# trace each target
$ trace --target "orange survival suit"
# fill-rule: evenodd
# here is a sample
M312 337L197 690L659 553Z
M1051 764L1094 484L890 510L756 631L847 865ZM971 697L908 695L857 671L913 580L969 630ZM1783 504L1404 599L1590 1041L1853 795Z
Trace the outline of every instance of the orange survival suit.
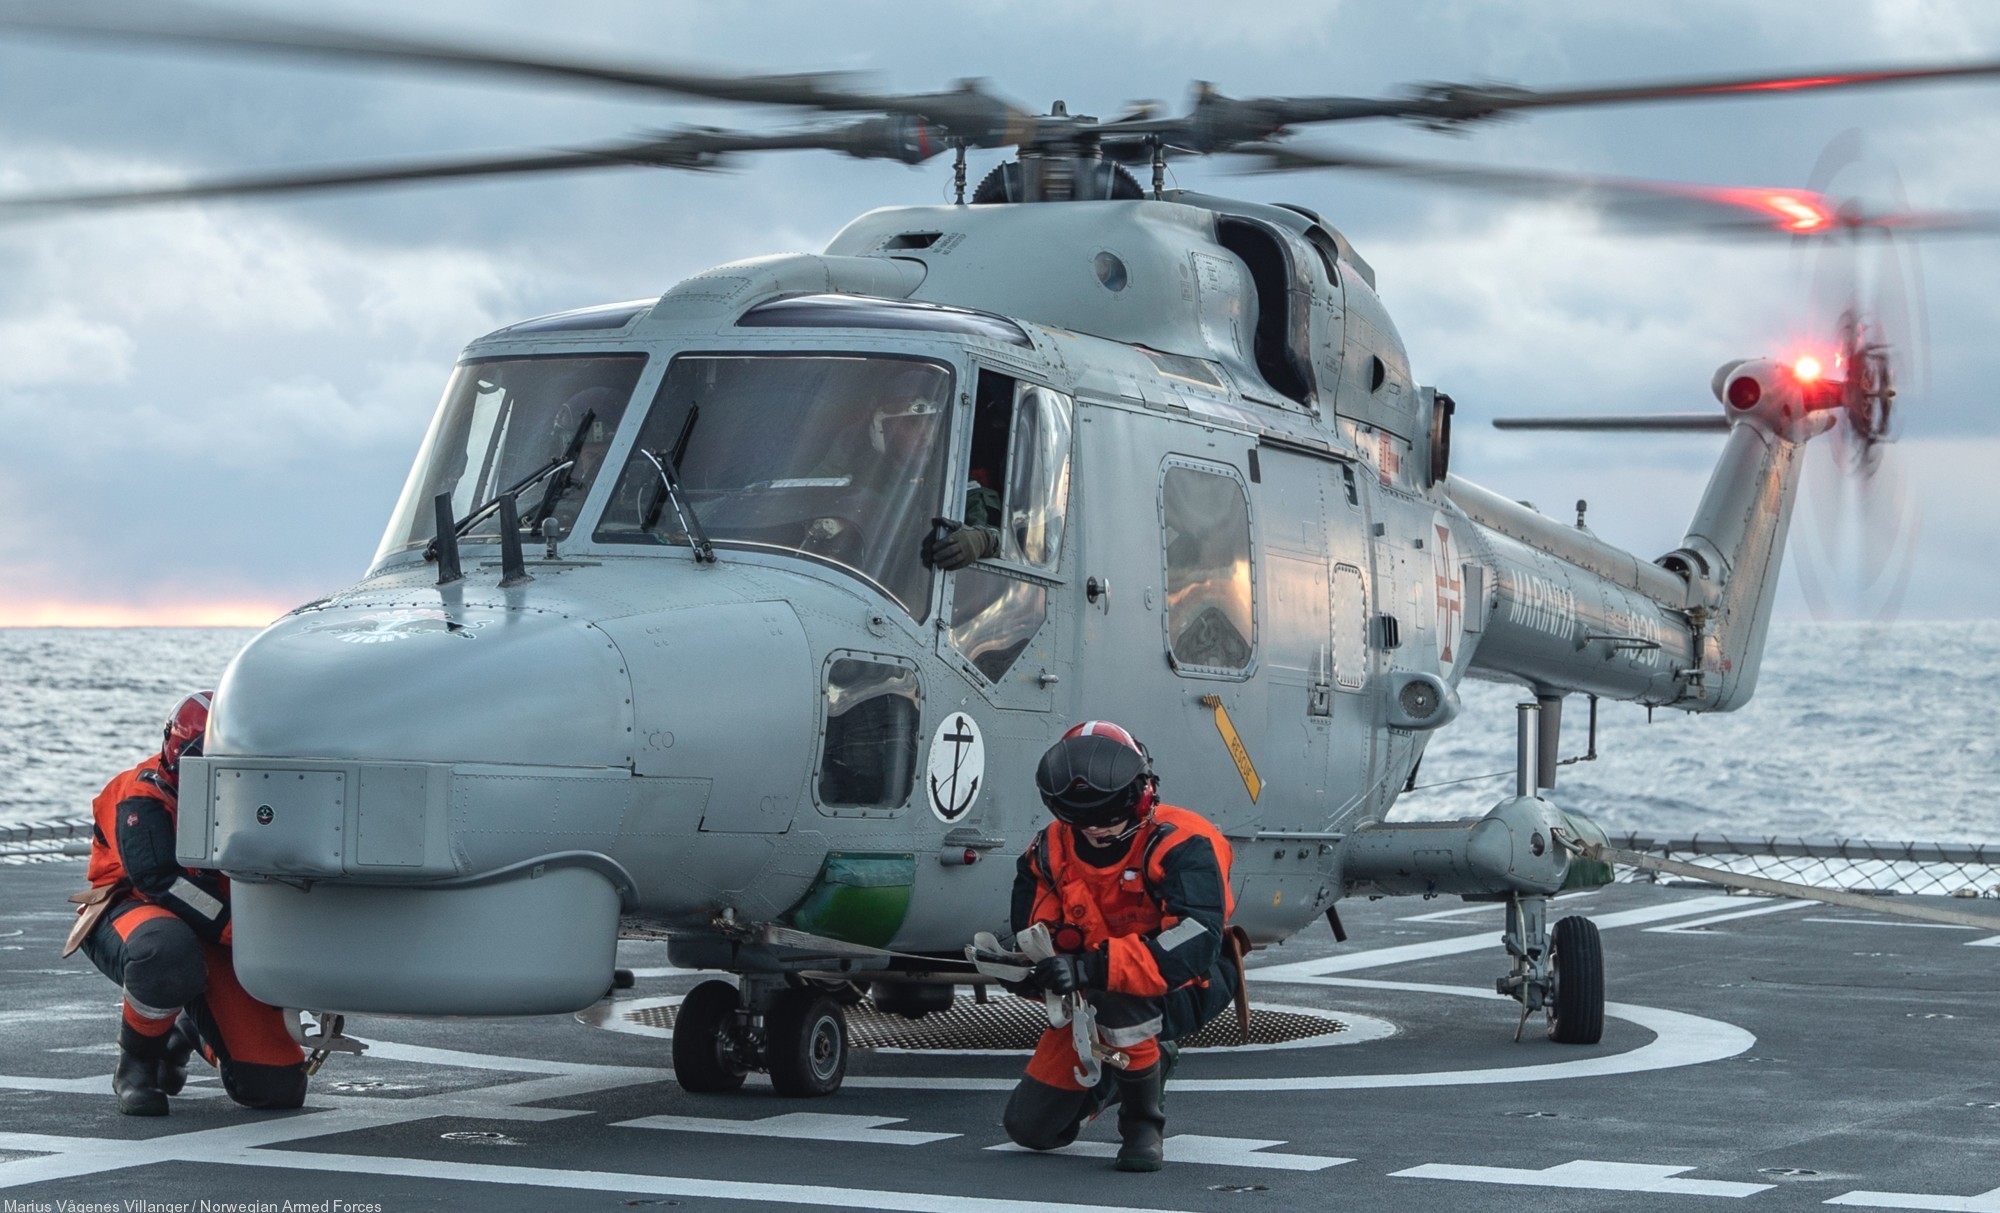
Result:
M227 879L218 873L185 870L176 859L179 758L199 754L207 713L206 695L188 697L170 721L163 751L115 777L93 801L94 828L87 877L92 888L71 898L79 904L79 919L66 952L79 948L124 991L119 1064L112 1083L122 1111L136 1115L165 1115L167 1095L178 1093L185 1082L187 1059L198 1040L205 1057L218 1067L225 1090L238 1103L257 1108L295 1108L302 1104L306 1085L303 1052L287 1032L280 1011L251 997L237 982L230 959L231 928ZM199 727L190 728L183 719L197 699Z
M1086 1087L1088 1066L1079 1056L1081 1027L1046 1030L1003 1115L1003 1124L1014 1143L1041 1151L1072 1143L1084 1122L1115 1097L1119 1103L1118 1170L1157 1171L1163 1162L1163 1085L1172 1061L1162 1062L1163 1047L1197 1030L1229 1003L1240 982L1240 954L1225 945L1233 900L1227 883L1232 849L1217 829L1197 812L1157 802L1150 754L1120 726L1094 720L1073 728L1045 755L1036 779L1045 803L1057 817L1018 860L1010 917L1015 934L1043 924L1058 955L1035 963L1027 990L1087 1003L1095 1021L1091 1053L1107 1056L1101 1081Z

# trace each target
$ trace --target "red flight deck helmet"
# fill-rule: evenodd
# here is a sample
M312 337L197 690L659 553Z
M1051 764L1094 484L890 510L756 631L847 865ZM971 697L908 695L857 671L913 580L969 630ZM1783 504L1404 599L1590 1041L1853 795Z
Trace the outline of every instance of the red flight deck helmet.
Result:
M1153 805L1149 794L1156 781L1147 749L1125 729L1110 722L1091 720L1070 728L1043 756L1036 774L1037 787L1046 806L1059 821L1078 829L1113 825L1127 820L1134 830Z
M190 693L180 701L167 719L161 751L161 766L164 772L177 777L180 759L184 756L201 756L215 691Z

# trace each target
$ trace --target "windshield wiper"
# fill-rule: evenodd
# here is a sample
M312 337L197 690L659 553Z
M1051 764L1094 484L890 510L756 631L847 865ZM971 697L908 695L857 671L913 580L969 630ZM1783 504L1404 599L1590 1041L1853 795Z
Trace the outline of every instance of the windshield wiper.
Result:
M540 467L483 503L475 507L452 527L453 536L462 537L473 527L497 510L504 499L515 496L551 476L561 474L562 480L545 492L530 523L538 523L545 515L544 508L552 512L554 502L568 486L568 472L573 468L595 414L593 410L586 413L566 448ZM438 539L434 537L424 549L425 560L436 560L439 548Z
M683 459L700 414L700 404L693 403L672 447L665 453L665 459L641 447L639 453L655 466L661 477L662 489L641 514L641 531L650 532L657 525L663 504L671 502L698 563L715 561L715 554L692 507L679 483L676 471Z
M561 462L552 474L554 478L545 491L535 510L524 522L525 529L537 532L546 520L552 516L557 505L570 488L575 464L595 419L595 409L585 412L564 451L557 457Z
M659 472L663 489L646 510L643 520L643 529L649 531L657 524L662 505L670 501L683 531L687 536L697 563L716 561L715 553L691 505L687 502L675 472L670 451L666 460L643 448L639 451Z

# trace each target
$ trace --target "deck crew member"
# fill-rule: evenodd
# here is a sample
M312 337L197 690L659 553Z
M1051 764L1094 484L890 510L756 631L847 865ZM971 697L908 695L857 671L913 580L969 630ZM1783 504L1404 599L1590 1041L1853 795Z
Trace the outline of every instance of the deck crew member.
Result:
M94 826L88 873L91 888L74 896L80 915L63 954L81 950L124 991L119 1060L112 1082L121 1112L132 1115L166 1115L169 1096L183 1089L190 1057L196 1045L219 1068L224 1089L237 1103L254 1108L297 1108L303 1103L307 1080L302 1051L286 1031L280 1011L252 998L236 981L229 955L232 936L227 879L218 873L185 870L175 859L180 762L202 753L213 691L185 696L168 719L160 752L114 778L93 802Z
M1036 964L1028 983L1044 994L1078 995L1094 1009L1100 1051L1124 1055L1108 1059L1102 1083L1086 1088L1072 1030L1047 1030L1004 1112L1005 1129L1016 1144L1042 1151L1073 1142L1084 1120L1115 1097L1121 1143L1115 1166L1126 1171L1157 1171L1163 1162L1163 1051L1213 1018L1239 987L1240 954L1224 943L1232 904L1228 888L1229 844L1208 820L1191 811L1159 803L1149 754L1125 729L1095 720L1073 727L1043 756L1035 778L1042 798L1055 817L1018 862L1011 921L1017 935L1034 924L1045 924L1058 952Z

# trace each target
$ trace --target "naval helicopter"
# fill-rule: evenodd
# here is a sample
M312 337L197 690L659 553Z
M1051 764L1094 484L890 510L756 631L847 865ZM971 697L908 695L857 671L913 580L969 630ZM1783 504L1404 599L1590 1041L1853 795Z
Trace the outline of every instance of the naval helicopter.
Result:
M1667 223L1799 240L1971 225L1970 218L1868 212L1805 191L1702 188L1442 165L1302 147L1285 137L1303 125L1382 118L1453 127L1540 109L1989 76L2000 63L1548 91L1435 85L1398 97L1232 98L1205 86L1179 117L1144 108L1110 120L1020 110L977 84L923 96L864 93L833 76L723 76L524 55L287 23L124 20L30 9L0 27L500 73L867 117L776 132L703 129L521 157L256 175L172 187L3 197L7 216L465 177L644 165L701 170L753 151L811 148L915 164L950 154L957 201L868 212L815 253L751 258L699 273L653 297L525 319L465 347L369 569L354 585L293 610L247 645L222 678L206 755L184 764L179 858L232 877L239 978L266 1002L326 1015L479 1016L573 1012L605 994L620 938L666 939L673 964L733 974L690 992L675 1027L675 1072L689 1090L728 1091L759 1070L785 1095L830 1094L846 1070L845 999L915 1016L949 1005L975 931L1004 931L1011 860L1046 819L1024 773L1072 721L1116 718L1152 747L1174 801L1200 808L1233 842L1237 922L1259 946L1281 941L1361 895L1457 896L1505 902L1508 972L1496 983L1563 1044L1598 1040L1604 997L1603 950L1587 918L1549 919L1551 898L1610 878L1574 848L1603 834L1553 795L1565 697L1583 695L1697 712L1733 711L1753 694L1804 445L1829 429L1880 442L1895 400L1889 352L1857 318L1814 367L1761 357L1723 366L1708 415L1610 423L1723 432L1723 452L1678 548L1647 559L1452 475L1453 398L1417 381L1366 257L1315 211L1166 188L1170 157L1231 154L1271 172L1377 171L1473 189L1574 194ZM1526 687L1515 792L1474 820L1386 822L1467 676ZM994 553L950 572L922 560L924 537L970 524L993 528ZM1012 156L973 185L965 153L984 148Z

